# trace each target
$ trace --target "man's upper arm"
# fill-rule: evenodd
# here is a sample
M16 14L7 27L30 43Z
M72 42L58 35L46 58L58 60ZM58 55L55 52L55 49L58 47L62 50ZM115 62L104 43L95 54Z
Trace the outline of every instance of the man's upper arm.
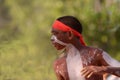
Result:
M109 54L101 49L97 49L96 53L96 57L97 61L99 61L102 66L109 66L116 67L120 67L120 62L111 57Z
M114 59L108 54L104 51L103 51L98 55L100 56L98 56L100 61L101 61L102 66L108 66L105 72L115 75L119 77L120 77L120 62Z
M56 60L53 64L53 66L56 76L58 80L64 80L62 76L59 72L59 65L57 61Z
M108 65L109 66L116 67L120 67L120 62L111 57L109 54L104 51L103 51L101 55L102 55L102 60L106 62Z

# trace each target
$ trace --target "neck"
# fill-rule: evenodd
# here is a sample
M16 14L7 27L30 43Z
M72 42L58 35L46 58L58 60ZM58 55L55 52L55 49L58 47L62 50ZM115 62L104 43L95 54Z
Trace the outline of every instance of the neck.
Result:
M83 45L82 45L78 39L75 39L72 44L79 50L83 48L85 46Z
M84 46L82 45L78 39L75 39L71 41L71 43L74 47L80 51L82 49L83 49ZM65 50L68 51L70 48L69 47Z

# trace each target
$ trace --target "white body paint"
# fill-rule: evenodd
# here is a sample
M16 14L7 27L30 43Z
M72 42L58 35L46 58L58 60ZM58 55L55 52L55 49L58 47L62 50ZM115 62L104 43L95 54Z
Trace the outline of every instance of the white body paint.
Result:
M81 71L83 68L81 57L79 51L72 45L68 45L70 46L67 46L68 51L67 52L67 60L66 58L68 72L69 78L71 80L85 80L85 78L81 75Z
M116 76L112 75L111 75L105 80L120 80L120 78Z
M120 67L120 62L118 61L117 61L110 56L105 52L102 53L102 54L105 61L111 66L116 67ZM114 76L115 75L111 75L105 80L120 80L120 77Z
M105 61L111 66L116 67L120 67L120 62L118 61L117 61L110 56L105 52L102 53L102 54Z

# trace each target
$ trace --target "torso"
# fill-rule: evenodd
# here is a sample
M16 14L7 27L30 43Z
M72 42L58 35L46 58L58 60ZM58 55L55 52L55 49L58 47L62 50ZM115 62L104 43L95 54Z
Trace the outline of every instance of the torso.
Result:
M55 73L60 75L62 75L57 77L62 77L61 80L69 80L67 68L66 61L66 57L62 57L62 58L57 59L54 64L55 68Z
M102 54L102 51L95 48L87 47L86 48L80 51L80 53L82 61L83 67L91 65L100 66L104 65L100 62L98 57L96 57L100 55L101 52ZM64 56L56 60L55 64L56 68L55 70L57 74L60 74L62 78L59 80L70 80L69 77L69 73L68 72L66 58L68 57ZM103 76L102 75L94 74L89 78L84 79L87 80L103 80ZM79 80L81 80L80 78Z

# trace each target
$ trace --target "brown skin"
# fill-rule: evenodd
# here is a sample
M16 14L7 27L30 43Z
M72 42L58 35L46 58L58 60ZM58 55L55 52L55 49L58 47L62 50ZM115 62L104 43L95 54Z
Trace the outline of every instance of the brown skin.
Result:
M64 42L65 40L66 42L65 38L61 38L65 36L65 33L61 31L54 29L53 28L51 32L52 34L53 35L54 35L60 40ZM57 50L61 50L62 49L66 47L64 46L59 44L54 42L55 41L51 39L51 41L54 46Z
M103 52L98 50L97 53L96 57L95 58L93 62L92 60L92 63L87 65L83 64L84 66L83 70L81 71L82 75L86 78L86 80L96 80L93 78L97 75L101 75L96 77L100 77L98 78L100 79L96 79L98 80L103 80L103 74L108 73L115 75L120 77L120 74L117 73L116 75L116 71L120 71L120 67L107 67L109 66L104 60L101 54ZM65 32L52 28L52 31L51 31L53 35L54 35L60 40L66 43L70 43L74 45L79 51L84 51L88 50L92 53L89 54L92 56L94 52L93 53L94 49L92 48L90 48L86 46L81 45L81 43L80 43L78 38L75 36L74 35L72 32L72 31ZM64 56L58 59L54 62L54 69L57 76L58 80L69 80L67 69L66 60L66 56ZM57 43L53 43L55 42L52 40L51 40L53 44L57 50L61 50L62 49L66 47ZM82 54L83 56L87 54L84 54L86 53Z

